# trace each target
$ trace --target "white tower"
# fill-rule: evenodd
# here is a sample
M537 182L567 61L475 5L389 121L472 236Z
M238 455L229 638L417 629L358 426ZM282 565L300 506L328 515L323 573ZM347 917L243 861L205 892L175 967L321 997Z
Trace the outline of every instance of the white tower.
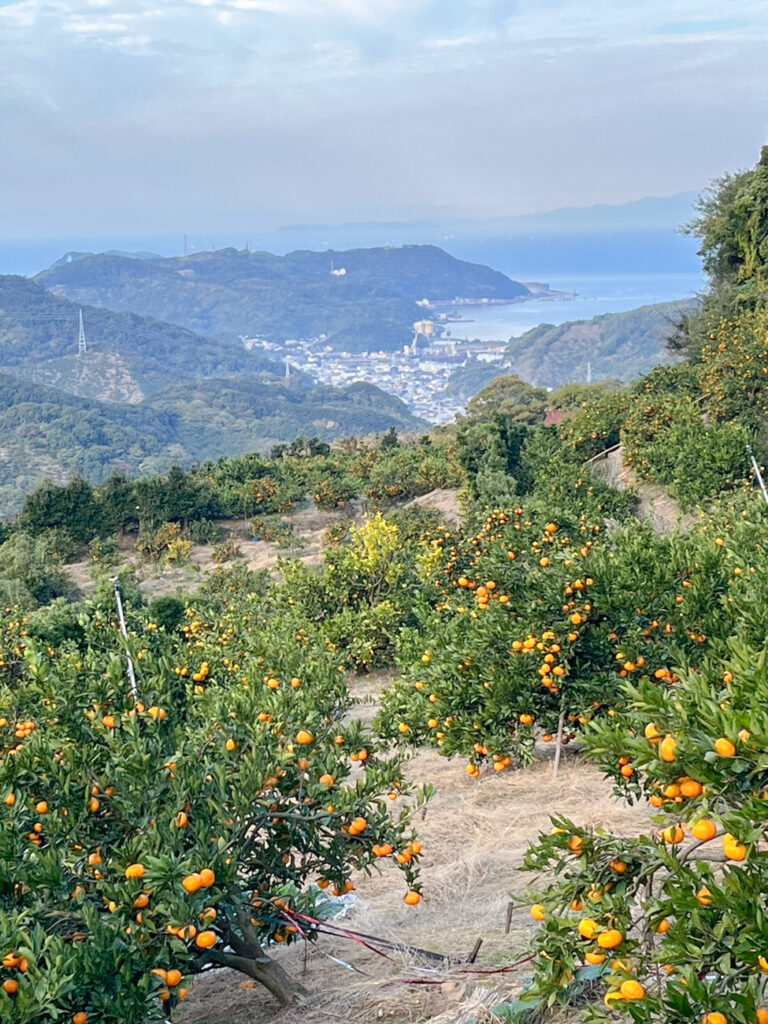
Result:
M79 314L78 352L78 356L85 354L87 351L87 343L84 329L82 309L80 309Z
M285 360L285 377L287 380L290 376L290 363L289 358L290 357L286 356L284 362Z

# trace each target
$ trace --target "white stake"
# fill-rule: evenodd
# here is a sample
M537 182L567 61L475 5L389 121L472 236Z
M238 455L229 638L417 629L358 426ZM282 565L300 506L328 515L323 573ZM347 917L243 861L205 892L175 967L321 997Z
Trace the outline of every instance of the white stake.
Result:
M755 475L767 505L768 503L768 491L767 489L757 461L752 451L751 445L747 445L747 449Z
M559 769L561 759L564 731L564 725L566 713L565 700L561 700L561 710L559 718L556 740L556 745L553 768L553 776L557 776Z
M130 683L130 691L134 701L138 701L138 693L133 663L128 646L128 634L124 614L122 601L117 577L113 577L116 601L122 634L126 642L126 648L127 666Z

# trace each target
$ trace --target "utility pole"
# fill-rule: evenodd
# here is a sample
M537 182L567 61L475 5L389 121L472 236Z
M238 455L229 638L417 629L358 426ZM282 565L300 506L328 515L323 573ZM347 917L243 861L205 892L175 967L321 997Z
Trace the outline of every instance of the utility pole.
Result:
M758 483L762 492L766 504L768 504L768 492L759 466L753 453L751 445L747 445L746 448Z
M87 352L87 343L84 328L82 308L79 311L78 353L78 356L83 355Z
M128 646L128 636L122 601L119 586L119 582L117 577L110 578L114 585L115 595L122 636L126 643L127 668L130 684L130 689L131 695L134 701L138 701L138 693L133 663Z

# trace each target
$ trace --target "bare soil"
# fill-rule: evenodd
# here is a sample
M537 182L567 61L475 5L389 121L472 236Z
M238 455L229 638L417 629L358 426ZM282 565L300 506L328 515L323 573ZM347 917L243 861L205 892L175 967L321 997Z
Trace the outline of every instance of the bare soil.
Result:
M417 506L438 510L450 525L455 527L460 524L462 515L458 501L459 489L436 489L424 495L418 497L408 502L406 507Z
M364 517L359 503L353 503L344 509L323 511L312 506L284 515L283 522L292 528L295 543L283 544L253 540L247 523L241 519L226 519L216 521L224 539L233 538L238 543L242 558L252 571L273 569L281 558L297 559L309 565L321 565L325 535L328 527L346 517L360 523ZM135 538L129 535L123 538L121 564L133 566L139 575L141 593L149 600L168 595L193 592L201 587L218 566L213 559L215 545L195 545L186 564L179 566L158 566L147 563L133 548ZM457 489L438 489L413 500L408 504L438 509L450 524L457 525L460 519ZM91 572L93 566L89 558L65 565L65 572L85 597L94 591L95 585Z
M684 532L691 529L697 521L695 517L682 511L679 505L661 486L640 480L632 469L624 465L622 448L619 447L597 458L591 464L592 470L618 490L633 490L638 496L637 518L649 524L656 533L663 535L679 530Z
M400 873L390 864L371 877L358 879L355 903L340 923L351 929L450 956L466 958L480 937L484 940L475 967L494 970L523 958L532 925L527 906L513 909L508 935L504 932L510 893L521 895L534 880L519 871L526 848L543 831L549 831L551 815L562 813L587 826L608 826L615 832L635 835L648 827L647 809L622 804L612 797L609 784L569 750L557 778L553 778L550 745L542 748L542 760L530 769L502 774L489 771L476 781L467 777L464 763L449 761L432 751L421 751L411 760L408 775L419 784L431 783L437 791L417 825L424 850L422 858L423 901L414 909L403 904L404 886ZM302 1003L282 1011L266 993L229 971L216 971L199 978L174 1019L181 1024L322 1024L332 1021L365 1024L375 1021L440 1024L493 1023L493 1008L518 995L531 973L525 965L507 973L469 974L456 967L436 967L400 951L383 958L351 940L324 936L306 949L303 943L274 952L282 965L298 976L311 995ZM383 673L352 683L369 715L378 691L392 679Z
M247 524L238 519L216 521L224 539L233 538L239 545L242 558L253 571L274 568L282 556L300 560L310 565L319 565L322 561L325 530L332 524L351 512L341 510L323 511L308 507L284 517L286 524L291 524L296 542L292 545L281 546L275 543L252 540ZM146 562L133 548L134 538L129 536L125 540L125 550L120 564L134 567L139 575L141 592L148 599L198 590L218 567L213 558L215 545L196 545L191 549L189 561L182 566L157 566ZM96 588L91 574L92 563L87 559L66 565L65 570L80 591L87 596ZM352 515L356 520L362 518L359 510L352 508Z

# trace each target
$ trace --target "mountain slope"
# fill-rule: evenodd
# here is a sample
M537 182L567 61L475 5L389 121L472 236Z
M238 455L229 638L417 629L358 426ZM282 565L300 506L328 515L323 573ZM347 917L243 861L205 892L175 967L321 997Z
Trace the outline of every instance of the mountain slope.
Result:
M183 383L136 404L106 403L84 398L0 373L0 516L17 511L25 495L47 476L61 483L78 473L97 484L118 469L134 476L166 472L174 463L187 467L195 462L257 450L266 451L273 442L290 441L302 434L328 440L341 436L386 431L393 425L399 432L426 428L401 401L368 384L356 384L340 389L321 387L308 390L279 381L270 384L250 376Z
M312 436L328 441L338 437L384 432L393 426L400 432L426 429L426 422L412 415L401 400L368 383L358 383L342 388L319 386L302 393L290 385L276 383L267 388L253 379L229 378L217 380L208 380L167 390L149 400L148 407L159 413L166 411L176 418L175 441L196 460L235 455L254 450L265 450L273 441L290 441L301 435Z
M77 356L79 306L22 277L0 277L0 516L18 508L22 496L47 476L61 482L77 473L97 483L117 469L135 475L167 471L174 462L186 467L199 460L265 449L277 441L291 441L300 433L325 439L387 430L393 425L398 431L418 430L425 425L399 400L371 385L354 385L343 388L313 387L311 378L297 372L286 381L281 366L241 346L202 337L184 328L131 314L83 306L89 349Z
M260 336L279 342L292 338L315 338L325 334L329 343L339 350L360 351L382 349L394 350L410 340L413 322L424 315L416 303L422 299L480 298L514 300L530 294L524 286L490 268L457 260L436 246L407 246L396 249L382 248L319 252L299 251L280 256L229 249L181 258L135 259L117 255L69 255L35 278L48 289L73 301L139 313L181 325L202 334L236 342L241 336Z
M566 322L558 326L543 324L510 341L506 353L505 362L514 374L537 386L556 387L569 382L583 381L590 364L592 379L619 379L627 381L650 371L653 367L671 361L664 344L683 315L696 307L695 299L641 307L624 313L602 315L590 320Z
M18 510L24 496L46 476L62 483L77 472L96 482L102 480L114 469L149 472L168 463L161 455L174 433L173 418L139 405L116 405L98 402L21 380L0 372L0 516Z
M82 305L89 351L84 356L77 356L78 315L80 306L48 292L44 287L24 278L0 276L0 370L85 397L103 400L135 402L174 383L206 377L234 374L282 376L282 368L259 353L200 336L178 326L128 313Z

